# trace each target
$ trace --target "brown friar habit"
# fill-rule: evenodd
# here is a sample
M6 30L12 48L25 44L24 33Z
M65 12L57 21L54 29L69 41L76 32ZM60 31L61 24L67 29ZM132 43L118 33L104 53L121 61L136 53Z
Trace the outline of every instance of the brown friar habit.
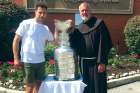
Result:
M112 46L112 43L110 37L109 32L104 22L102 21L101 21L97 23L97 18L93 17L90 18L90 19L85 22L83 22L81 23L88 26L90 30L84 32L79 31L82 29L75 29L75 31L71 33L70 34L70 42L71 46L75 51L77 56L79 56L79 64L81 71L83 79L83 82L88 85L87 86L84 91L84 93L107 93L107 82L106 71L101 73L100 74L97 70L98 65L101 63L107 65L108 58L108 54ZM96 29L91 30L95 25L98 25L94 28Z

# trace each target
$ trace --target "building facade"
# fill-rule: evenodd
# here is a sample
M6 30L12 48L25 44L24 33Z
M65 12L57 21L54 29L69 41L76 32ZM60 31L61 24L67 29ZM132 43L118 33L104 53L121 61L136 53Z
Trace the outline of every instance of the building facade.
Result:
M114 48L115 46L118 50L118 51L120 54L125 53L125 52L127 49L125 44L123 31L128 19L136 15L139 15L140 13L140 0L85 0L89 2L90 2L93 14L95 16L104 20L110 32L111 38L113 42ZM41 1L42 2L46 3L47 2L49 14L47 20L46 19L46 24L50 27L51 31L54 31L54 19L58 19L62 20L71 19L75 21L77 21L75 18L75 14L79 13L78 12L78 6L80 2L85 1L83 0L14 0L12 1L21 6L27 7L25 8L31 13L33 13L34 7L36 3Z

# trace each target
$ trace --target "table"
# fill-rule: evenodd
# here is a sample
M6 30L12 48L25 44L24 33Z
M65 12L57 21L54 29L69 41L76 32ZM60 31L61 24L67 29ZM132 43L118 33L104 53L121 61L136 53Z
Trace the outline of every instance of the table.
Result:
M83 83L81 79L73 81L57 81L53 79L54 75L48 75L48 77L44 80L46 81L43 81L41 85L38 93L83 93L84 89L86 86L87 85Z

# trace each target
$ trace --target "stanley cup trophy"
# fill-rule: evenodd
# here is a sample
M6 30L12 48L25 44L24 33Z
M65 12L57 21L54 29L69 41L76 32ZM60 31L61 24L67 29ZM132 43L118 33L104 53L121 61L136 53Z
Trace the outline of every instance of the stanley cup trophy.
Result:
M55 49L55 53L53 54L55 54L54 59L55 57L55 70L56 76L54 77L58 80L75 80L78 74L77 71L78 73L77 69L78 70L75 64L74 56L74 52L72 48L70 47L69 38L69 34L67 32L68 29L71 25L70 21L66 20L66 21L55 20L55 28L60 31L62 32L60 33L59 34L59 47Z

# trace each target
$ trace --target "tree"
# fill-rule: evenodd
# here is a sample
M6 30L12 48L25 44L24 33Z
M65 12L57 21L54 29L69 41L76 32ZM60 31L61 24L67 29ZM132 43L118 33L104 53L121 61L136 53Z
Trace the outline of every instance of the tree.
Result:
M26 12L24 8L20 7L13 3L8 0L1 0L0 3L0 60L3 61L11 60L13 58L12 51L12 43L14 35L13 31L17 28L19 24L22 20L30 17L29 13L27 11Z

